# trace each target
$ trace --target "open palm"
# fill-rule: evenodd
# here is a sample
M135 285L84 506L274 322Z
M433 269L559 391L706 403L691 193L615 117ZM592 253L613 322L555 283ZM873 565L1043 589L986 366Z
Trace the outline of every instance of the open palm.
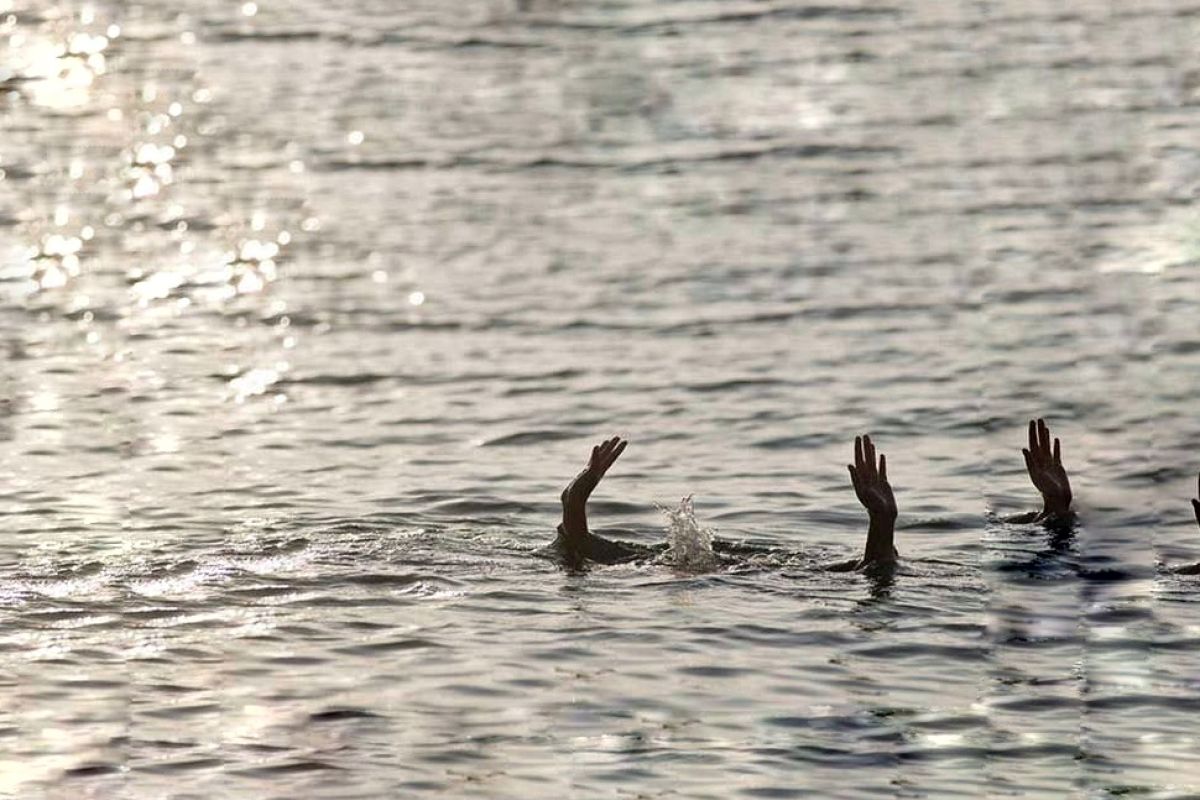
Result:
M856 496L871 516L889 517L894 520L898 513L894 495L887 476L886 456L879 454L877 467L875 448L868 435L855 438L855 464L848 467Z
M1029 447L1022 450L1028 473L1033 483L1042 495L1046 513L1064 513L1069 510L1072 498L1072 493L1067 473L1062 462L1060 441L1056 438L1051 441L1050 433L1044 419L1029 422Z

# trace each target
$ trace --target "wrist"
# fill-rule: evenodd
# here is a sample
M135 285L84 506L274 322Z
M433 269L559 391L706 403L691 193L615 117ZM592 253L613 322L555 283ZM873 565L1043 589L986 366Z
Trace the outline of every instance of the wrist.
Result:
M1049 496L1043 495L1043 515L1051 515L1065 514L1070 511L1072 496L1069 494L1065 496Z

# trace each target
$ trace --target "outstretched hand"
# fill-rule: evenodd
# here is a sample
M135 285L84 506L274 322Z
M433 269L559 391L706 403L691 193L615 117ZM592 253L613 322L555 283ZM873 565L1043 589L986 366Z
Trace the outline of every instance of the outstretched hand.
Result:
M1192 503L1198 525L1200 525L1200 500L1196 499L1192 499ZM1198 480L1198 496L1200 496L1200 480Z
M888 480L887 473L886 456L880 455L876 467L876 452L869 436L855 437L854 465L848 467L855 492L859 500L873 518L889 519L894 521L898 512L893 492Z
M581 507L586 501L608 470L625 450L627 442L619 437L613 437L593 447L587 466L574 478L564 491L562 497L564 507Z
M1060 441L1054 437L1052 446L1049 430L1043 419L1029 422L1029 447L1022 450L1028 472L1032 482L1042 495L1044 504L1043 515L1066 514L1070 509L1072 494L1068 476L1062 463Z

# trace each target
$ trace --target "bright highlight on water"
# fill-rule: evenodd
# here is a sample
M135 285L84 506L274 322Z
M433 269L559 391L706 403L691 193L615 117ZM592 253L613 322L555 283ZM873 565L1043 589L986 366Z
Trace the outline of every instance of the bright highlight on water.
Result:
M1181 798L1200 795L1196 694L1199 501L1200 281L1197 10L1191 0L1006 2L532 0L134 3L0 0L0 796L27 798L847 798ZM588 476L591 446L617 433L631 444L593 485Z

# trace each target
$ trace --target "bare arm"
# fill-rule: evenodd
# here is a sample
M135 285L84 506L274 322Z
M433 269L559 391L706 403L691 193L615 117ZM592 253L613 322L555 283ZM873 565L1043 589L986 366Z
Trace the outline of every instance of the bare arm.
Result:
M1029 446L1022 451L1031 480L1043 497L1043 510L1038 516L1039 520L1057 516L1064 516L1071 512L1072 493L1068 477L1062 462L1060 442L1054 437L1052 446L1049 430L1043 418L1029 423Z
M1179 567L1172 568L1167 571L1180 575L1196 575L1200 574L1200 563L1196 563ZM1192 499L1191 501L1198 525L1200 525L1200 500L1196 499ZM1198 487L1198 494L1200 494L1200 487Z
M869 524L867 540L862 561L859 566L894 563L898 557L894 545L894 527L898 512L893 492L888 480L886 457L880 454L877 465L875 447L868 435L855 438L854 465L848 467L856 496L869 513Z
M593 447L587 466L571 481L561 495L563 514L560 531L568 544L580 544L589 536L586 509L587 500L605 474L625 449L627 443L616 436Z

